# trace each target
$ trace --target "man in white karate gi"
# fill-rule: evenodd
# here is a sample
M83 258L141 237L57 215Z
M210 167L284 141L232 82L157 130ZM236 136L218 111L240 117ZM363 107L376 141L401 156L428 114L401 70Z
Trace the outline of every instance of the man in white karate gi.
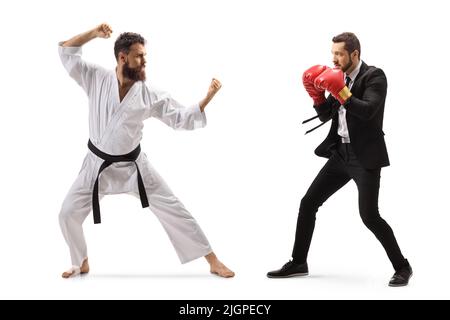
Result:
M100 223L100 212L99 201L103 195L109 194L128 193L140 197L143 207L149 206L164 227L176 251L181 262L185 263L200 257L205 257L210 266L211 273L224 277L233 277L235 273L218 260L200 227L148 161L145 154L140 152L140 144L144 122L147 118L155 117L174 129L192 130L206 126L205 107L221 87L220 81L213 79L205 98L189 109L181 105L166 93L158 91L144 83L146 76L145 72L146 56L145 39L137 33L122 33L115 42L114 51L117 61L116 70L106 70L101 67L84 61L81 56L83 45L94 38L109 38L113 29L107 24L101 24L93 29L60 43L59 52L63 64L68 73L85 91L89 99L89 151L85 158L81 171L64 200L59 217L61 229L69 248L73 267L61 275L66 278L89 272L87 249L82 227L82 223L93 208L95 223Z

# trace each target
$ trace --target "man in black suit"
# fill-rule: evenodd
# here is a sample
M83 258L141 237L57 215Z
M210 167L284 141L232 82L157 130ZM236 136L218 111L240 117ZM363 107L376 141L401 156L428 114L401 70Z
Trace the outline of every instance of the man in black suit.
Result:
M357 185L359 197L359 211L363 222L374 234L383 246L395 270L395 274L389 282L390 286L406 286L412 274L412 268L402 254L392 230L378 212L378 199L381 168L389 165L389 161L382 128L387 85L386 76L381 69L369 66L360 59L361 48L358 38L352 33L346 32L333 38L332 50L334 69L319 65L311 67L303 74L303 82L306 90L313 99L315 109L322 123L332 119L331 127L326 139L314 150L317 155L329 159L317 176L301 201L292 260L285 264L281 269L269 272L267 276L271 278L280 278L308 275L307 257L314 229L316 214L319 208L327 199L352 179ZM329 96L325 99L325 91L330 92Z

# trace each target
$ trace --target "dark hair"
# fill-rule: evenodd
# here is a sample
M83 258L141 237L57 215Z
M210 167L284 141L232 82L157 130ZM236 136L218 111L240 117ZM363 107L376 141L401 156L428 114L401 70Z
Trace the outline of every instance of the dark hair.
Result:
M353 51L358 50L358 56L360 59L361 53L361 49L359 40L354 33L349 32L345 32L333 37L332 41L335 43L344 42L345 44L344 49L348 51L350 55Z
M136 43L141 43L139 44L145 45L145 39L139 34L130 32L127 32L120 34L116 41L115 42L114 48L114 52L116 59L117 60L118 60L119 52L124 52L128 54L132 45Z

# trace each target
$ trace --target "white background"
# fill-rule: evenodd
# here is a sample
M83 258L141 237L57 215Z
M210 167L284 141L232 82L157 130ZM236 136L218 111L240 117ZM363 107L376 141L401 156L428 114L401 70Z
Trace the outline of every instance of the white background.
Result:
M442 276L449 264L449 158L448 41L448 9L443 1L202 1L17 1L3 4L0 14L1 73L0 78L1 106L0 299L28 298L215 299L411 299L448 299L450 279ZM70 266L69 252L60 232L57 218L61 204L80 167L87 150L88 130L87 100L83 92L62 68L57 52L57 44L102 22L108 22L115 32L110 40L96 39L84 47L84 59L114 69L113 42L121 31L139 32L148 39L148 81L170 92L180 102L190 105L203 98L212 77L220 79L224 86L207 109L208 127L192 132L176 132L153 119L147 120L142 146L152 163L200 223L220 259L236 271L235 279L221 279L208 274L207 263L202 259L181 266L164 231L150 211L141 209L138 199L124 195L105 197L102 202L103 224L94 226L90 215L84 226L89 248L91 272L88 276L71 280L60 279L60 273ZM278 268L289 259L292 248L300 199L325 161L312 153L328 132L329 124L305 137L304 131L313 126L301 126L300 121L315 114L309 98L300 83L302 71L314 64L331 64L331 37L344 31L354 31L361 41L363 61L384 69L389 83L384 125L391 166L382 170L379 211L392 227L404 254L410 261L415 273L409 287L399 289L386 287L393 270L380 244L361 222L358 211L356 186L351 182L327 202L319 212L309 258L311 277L286 280L268 280L265 275L267 271Z

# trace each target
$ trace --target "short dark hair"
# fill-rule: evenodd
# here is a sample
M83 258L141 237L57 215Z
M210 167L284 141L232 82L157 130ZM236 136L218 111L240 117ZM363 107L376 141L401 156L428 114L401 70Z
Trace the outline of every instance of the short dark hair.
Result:
M350 55L353 51L358 50L359 56L358 54L359 59L361 55L361 48L359 40L355 34L350 32L345 32L333 37L332 41L335 43L344 42L345 44L344 49L348 51Z
M124 52L128 54L132 45L136 43L141 43L139 44L145 45L146 40L139 34L130 32L127 32L120 34L116 41L115 42L114 48L114 52L116 59L117 60L118 60L119 52Z

